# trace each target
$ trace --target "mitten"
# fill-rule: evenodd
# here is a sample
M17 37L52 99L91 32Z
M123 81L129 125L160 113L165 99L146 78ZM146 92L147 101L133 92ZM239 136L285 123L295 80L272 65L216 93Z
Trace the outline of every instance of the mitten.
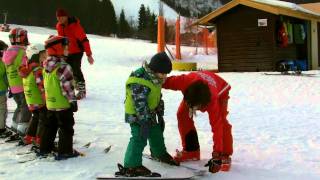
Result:
M71 112L77 112L78 110L78 108L77 101L74 101L70 102L71 107L69 108L73 111Z

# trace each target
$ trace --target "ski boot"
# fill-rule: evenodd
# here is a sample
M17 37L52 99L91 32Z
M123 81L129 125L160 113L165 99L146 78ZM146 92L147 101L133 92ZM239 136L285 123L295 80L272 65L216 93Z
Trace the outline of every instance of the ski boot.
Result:
M155 157L151 152L151 157L158 161L171 165L178 166L180 165L180 162L175 160L170 154L166 152L165 154L159 157Z
M152 172L148 169L146 167L142 166L131 168L126 168L124 167L120 164L118 164L118 167L119 171L115 173L115 176L118 177L150 177L160 177L162 176L158 173Z
M192 161L196 161L200 160L200 150L192 151L187 151L183 150L183 151L176 150L176 154L174 158L175 160L175 161L179 162Z
M25 146L33 143L33 139L35 138L29 135L25 135L27 136L23 137L23 139L20 139L18 143L18 146Z
M6 138L12 135L12 131L10 131L5 128L6 129L1 129L0 132L0 138Z
M78 93L76 95L77 100L80 100L85 98L86 96L86 91L85 82L78 82L76 86L77 86Z
M70 158L74 158L80 156L84 156L84 154L79 152L80 151L78 151L74 149L72 153L60 154L59 153L55 155L55 160L65 160Z
M20 136L17 132L16 134L14 134L8 137L5 141L7 143L13 142L17 142L17 141L21 140Z
M215 173L219 171L229 171L231 167L231 157L228 155L222 155L219 153L213 152L212 155L212 159L208 161L208 163L204 166L208 166L210 172Z
M223 156L221 159L221 166L220 170L223 171L229 171L231 167L231 163L232 161L230 156Z

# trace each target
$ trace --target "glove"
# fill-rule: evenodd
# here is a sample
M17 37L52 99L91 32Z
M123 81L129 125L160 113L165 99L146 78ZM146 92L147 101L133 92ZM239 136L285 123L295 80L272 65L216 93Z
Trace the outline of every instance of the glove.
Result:
M147 122L142 122L138 123L140 124L140 133L142 137L142 138L147 139L149 136L150 130L152 125L151 124L149 121L145 121Z
M13 95L10 89L9 88L8 94L8 98L12 98L13 96Z
M78 110L78 108L77 101L73 101L71 102L70 103L71 107L70 108L72 112L77 112Z
M219 171L221 167L222 162L221 159L219 159L213 158L209 160L205 166L205 167L209 167L208 171L212 173L215 173Z
M161 116L158 114L157 113L158 121L159 126L160 125L162 132L164 132L165 126L165 122L163 118L163 116Z

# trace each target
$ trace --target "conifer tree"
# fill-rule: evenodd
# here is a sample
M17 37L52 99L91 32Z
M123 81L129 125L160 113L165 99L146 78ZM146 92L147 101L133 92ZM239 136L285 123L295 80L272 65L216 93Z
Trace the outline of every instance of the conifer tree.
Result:
M118 37L123 38L129 37L130 35L130 28L125 16L124 10L122 9L120 14L119 23L118 33Z

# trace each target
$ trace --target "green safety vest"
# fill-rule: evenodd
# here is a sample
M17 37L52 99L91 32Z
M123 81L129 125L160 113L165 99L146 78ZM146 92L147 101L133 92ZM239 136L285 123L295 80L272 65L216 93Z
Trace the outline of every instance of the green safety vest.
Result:
M62 90L60 85L60 81L57 75L57 71L59 67L58 65L53 71L49 73L44 70L43 69L44 84L46 99L46 105L49 110L61 109L65 109L70 108L70 104L67 98L62 94Z
M145 86L151 89L150 93L147 100L148 102L148 106L150 110L154 110L158 105L160 101L161 95L161 85L156 85L149 81L142 78L133 77L129 77L129 78L126 83L126 95L125 108L125 112L128 114L136 114L136 112L133 99L132 96L132 91L129 86L131 84L140 84Z
M41 93L36 83L35 77L33 72L32 72L25 78L23 78L23 82L24 92L27 104L29 105L32 104L42 105L44 104Z
M23 56L24 53L22 49L20 49L13 63L9 65L6 65L6 69L7 77L9 84L10 87L17 86L22 86L23 84L22 79L19 75L18 73L18 69L21 64Z
M7 89L8 88L6 82L5 84L5 79L4 79L6 75L6 71L4 63L3 64L2 59L0 59L0 91L6 91Z

